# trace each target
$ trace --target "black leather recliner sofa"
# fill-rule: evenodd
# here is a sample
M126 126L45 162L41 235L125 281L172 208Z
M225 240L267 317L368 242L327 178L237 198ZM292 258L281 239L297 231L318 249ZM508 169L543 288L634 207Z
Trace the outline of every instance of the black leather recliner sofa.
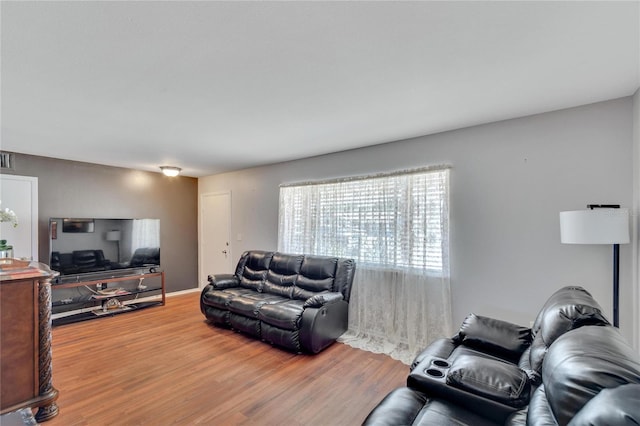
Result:
M495 319L473 315L466 318L457 334L452 339L441 339L428 346L412 363L406 386L396 389L386 396L363 422L367 425L566 425L597 425L640 424L640 358L602 314L601 308L588 292L579 287L565 287L552 295L538 315L531 329Z
M145 247L136 249L131 259L129 266L134 267L139 267L147 265L160 265L160 247Z
M318 353L336 340L348 328L348 304L355 271L355 260L332 257L287 254L264 251L249 251L242 254L234 273L208 276L209 283L202 291L200 301L201 311L210 323L231 328L296 352Z
M103 251L99 249L95 250L91 249L89 250L76 250L70 253L62 253L55 251L51 253L51 268L63 274L69 274L95 272L111 269L112 264L110 260L105 258Z

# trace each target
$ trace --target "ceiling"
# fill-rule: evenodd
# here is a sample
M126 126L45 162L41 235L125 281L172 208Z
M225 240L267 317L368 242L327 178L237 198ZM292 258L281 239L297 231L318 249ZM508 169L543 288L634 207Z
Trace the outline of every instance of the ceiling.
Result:
M350 149L632 95L640 85L640 1L502 2L498 1L346 2L129 1L1 2L1 150L152 171L163 165L182 166L184 175L196 177Z

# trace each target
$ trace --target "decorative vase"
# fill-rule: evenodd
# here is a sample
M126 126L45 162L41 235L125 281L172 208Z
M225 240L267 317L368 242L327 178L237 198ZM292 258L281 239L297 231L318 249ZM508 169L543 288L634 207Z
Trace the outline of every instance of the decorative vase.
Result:
M7 240L0 240L0 259L13 258L13 248L12 246L7 244Z

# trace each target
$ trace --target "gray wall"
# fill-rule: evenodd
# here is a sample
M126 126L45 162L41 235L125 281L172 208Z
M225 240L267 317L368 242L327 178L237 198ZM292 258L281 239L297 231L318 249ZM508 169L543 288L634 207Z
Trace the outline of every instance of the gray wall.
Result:
M49 254L48 223L50 217L140 218L158 218L161 222L161 263L166 275L166 285L168 293L198 287L197 266L197 179L186 177L168 178L161 174L57 159L45 157L16 154L15 171L5 173L38 177L39 207L39 259L46 264Z
M634 216L635 220L632 223L633 246L632 257L634 263L633 268L633 278L632 282L636 283L632 300L634 304L634 312L633 323L637 325L634 337L634 346L639 353L640 351L640 218L640 121L640 89L638 89L633 97L633 141L634 153L633 157L634 161L634 176L633 181L634 187L633 191L634 201Z
M612 247L564 245L560 243L558 213L563 210L584 209L588 203L617 203L627 207L632 207L633 165L633 103L631 97L581 107L495 123L334 154L201 178L199 184L199 194L230 190L232 200L232 255L235 259L246 249L275 249L277 245L278 185L284 183L365 174L446 163L451 165L451 274L453 321L457 326L470 311L528 325L549 295L561 286L572 284L582 285L592 293L611 317L612 307ZM621 326L628 339L633 335L631 244L621 246ZM242 242L233 237L242 233Z

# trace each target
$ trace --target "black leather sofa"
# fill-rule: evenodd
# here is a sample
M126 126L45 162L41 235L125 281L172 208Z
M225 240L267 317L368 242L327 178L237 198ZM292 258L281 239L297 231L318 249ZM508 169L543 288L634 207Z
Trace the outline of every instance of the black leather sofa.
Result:
M111 261L105 258L103 251L99 249L95 250L76 250L70 253L62 253L55 251L51 253L51 268L63 274L71 274L95 272L111 269Z
M473 315L466 318L457 334L452 339L440 339L428 346L412 363L406 385L391 392L374 409L364 421L365 425L575 425L605 425L640 424L640 358L604 316L600 307L590 294L580 287L565 287L552 295L538 315L531 329L495 319Z
M128 266L133 267L140 267L148 265L160 265L160 247L145 247L136 249L134 253Z
M209 322L234 329L296 352L318 353L332 343L347 330L348 322L348 304L355 271L355 262L351 259L331 257L287 254L264 251L248 251L241 255L234 274L224 274L208 276L209 283L202 291L200 301L201 311Z

